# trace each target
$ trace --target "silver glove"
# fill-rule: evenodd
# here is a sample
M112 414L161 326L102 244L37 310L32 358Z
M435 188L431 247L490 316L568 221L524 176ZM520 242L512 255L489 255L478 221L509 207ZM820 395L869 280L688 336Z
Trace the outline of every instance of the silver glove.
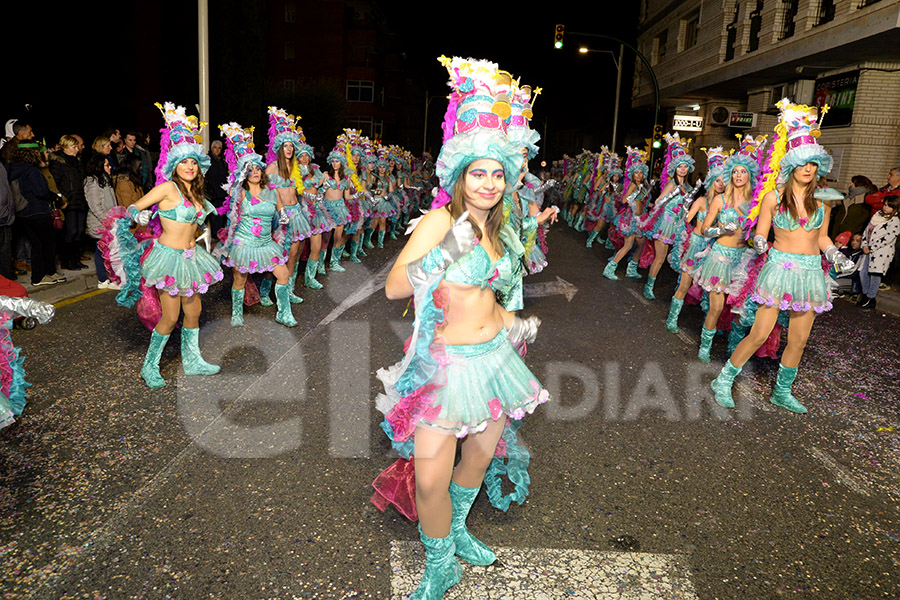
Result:
M528 343L533 343L536 337L538 329L541 324L541 320L536 316L533 315L525 319L515 316L512 324L508 332L507 339L514 344L524 341Z
M722 231L720 227L709 227L704 229L703 236L710 239L718 238L722 235Z
M769 247L768 242L764 236L758 234L754 236L752 245L754 249L758 254L762 254L768 251Z
M290 218L285 208L283 208L278 211L279 217L278 221L280 225L286 225L290 222Z
M141 226L145 226L148 225L152 217L152 211L148 210L139 210L136 206L132 205L127 210L129 215L135 223Z
M836 270L841 274L846 274L852 272L855 267L855 263L840 252L835 245L831 244L824 252L826 259L835 266Z
M442 241L434 248L421 258L407 264L406 268L408 279L414 288L426 283L429 275L443 272L448 266L473 249L477 243L472 225L468 220L469 211L465 211L445 235Z
M12 312L17 316L36 318L40 324L47 324L55 315L55 309L54 305L36 300L26 297L16 297L0 296L0 310Z

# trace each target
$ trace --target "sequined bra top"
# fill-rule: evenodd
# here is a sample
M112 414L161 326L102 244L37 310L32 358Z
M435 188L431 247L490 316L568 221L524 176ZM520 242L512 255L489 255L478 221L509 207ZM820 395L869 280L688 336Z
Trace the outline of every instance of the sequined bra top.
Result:
M500 231L505 253L497 261L492 261L486 250L479 244L448 267L444 274L444 280L456 283L479 286L482 290L490 287L502 296L501 302L507 310L520 310L522 302L521 282L522 278L521 267L511 243L521 254L524 250L517 240L513 241L515 234L507 227Z
M291 179L282 177L276 173L268 174L269 186L272 189L279 189L294 188L294 181Z
M820 204L811 218L800 218L798 222L789 211L783 211L780 207L780 200L776 189L776 199L778 199L779 205L772 220L772 224L775 228L793 231L801 227L808 232L817 229L823 225L824 219L824 206Z
M723 207L719 212L717 216L717 222L721 225L732 223L740 227L742 219L749 209L749 202L745 202L737 207L741 209L741 213L733 207L724 205L724 196L723 198Z
M203 210L198 210L194 204L184 198L177 186L175 187L182 201L173 208L164 210L158 210L159 216L176 222L190 224L196 222L202 222L206 216L216 209L205 199L203 205Z

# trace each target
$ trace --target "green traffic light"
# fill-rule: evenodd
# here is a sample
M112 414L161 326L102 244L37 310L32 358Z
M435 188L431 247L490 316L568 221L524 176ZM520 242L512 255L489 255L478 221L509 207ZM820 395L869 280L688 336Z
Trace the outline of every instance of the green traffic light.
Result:
M652 144L653 148L657 149L661 147L661 142L658 140L654 140Z
M562 41L556 41L554 44L554 45L556 49L560 49L564 46L563 45Z

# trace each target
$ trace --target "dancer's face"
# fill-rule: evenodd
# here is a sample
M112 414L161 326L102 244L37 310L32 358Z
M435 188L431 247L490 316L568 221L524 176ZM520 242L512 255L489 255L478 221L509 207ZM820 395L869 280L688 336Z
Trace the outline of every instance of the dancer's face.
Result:
M793 178L799 183L806 185L815 181L817 177L818 165L815 163L811 162L795 168L792 174Z
M331 165L333 170L336 171L340 168L341 164L341 161L335 159L331 161Z
M282 151L285 158L289 160L294 156L294 147L292 143L289 142L282 145Z
M749 181L749 173L745 168L741 166L737 166L732 170L731 179L732 182L735 187L740 188L746 186Z
M640 184L642 183L644 179L644 175L642 170L635 170L633 176L633 180L636 184Z
M255 164L251 166L250 171L248 175L248 182L254 184L259 184L262 174L262 169L257 165Z
M713 183L713 189L716 194L722 194L724 191L726 186L722 177L718 177Z
M683 178L688 176L689 170L689 164L683 163L678 165L675 172L679 176Z
M178 163L175 170L180 178L185 181L191 181L196 178L196 177L199 172L198 162L192 158L187 158Z
M491 159L479 159L470 164L465 174L465 185L466 203L474 208L484 210L489 210L501 200L506 187L505 175L502 166L498 161Z
M300 164L305 166L309 165L310 161L310 158L308 154L304 153L303 153L299 155L298 160Z

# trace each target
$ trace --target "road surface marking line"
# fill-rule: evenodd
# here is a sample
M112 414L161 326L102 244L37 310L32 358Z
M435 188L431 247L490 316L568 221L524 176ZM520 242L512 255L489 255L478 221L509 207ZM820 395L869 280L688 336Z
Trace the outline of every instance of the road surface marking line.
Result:
M859 481L856 477L851 474L847 468L840 464L828 454L817 447L814 446L809 448L810 455L832 472L835 480L845 485L855 492L867 497L871 495L865 484Z

